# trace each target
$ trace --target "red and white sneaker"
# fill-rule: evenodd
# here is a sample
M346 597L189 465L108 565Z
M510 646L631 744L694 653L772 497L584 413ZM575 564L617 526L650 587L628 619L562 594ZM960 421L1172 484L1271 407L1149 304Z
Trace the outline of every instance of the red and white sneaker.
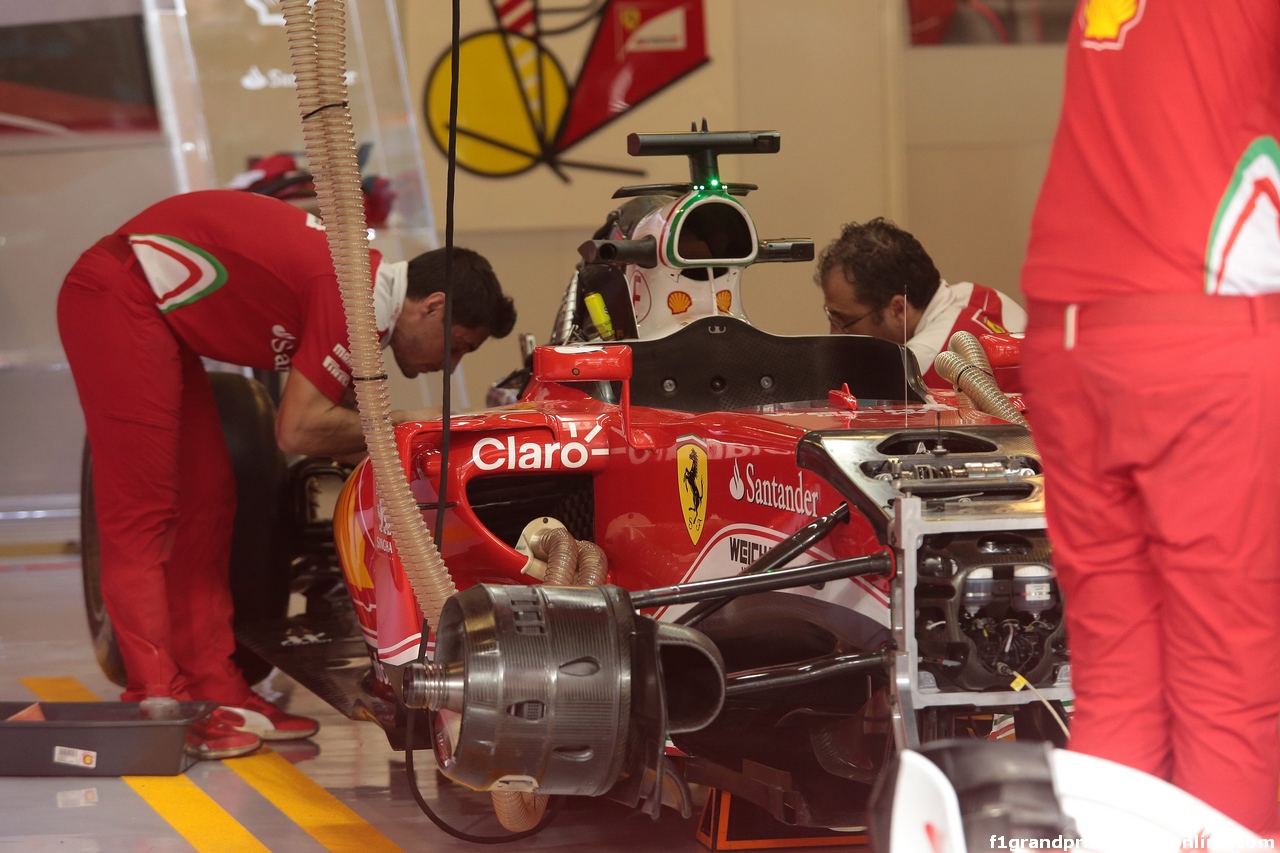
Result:
M221 706L220 710L229 712L242 718L243 723L232 727L239 731L253 734L266 741L275 741L305 739L315 734L319 728L319 723L314 719L302 716L289 714L256 694L251 694L242 706Z
M195 721L188 727L185 744L186 753L200 760L216 760L239 757L253 753L263 745L263 739L257 735L239 728L244 722L244 717L217 707L209 714Z

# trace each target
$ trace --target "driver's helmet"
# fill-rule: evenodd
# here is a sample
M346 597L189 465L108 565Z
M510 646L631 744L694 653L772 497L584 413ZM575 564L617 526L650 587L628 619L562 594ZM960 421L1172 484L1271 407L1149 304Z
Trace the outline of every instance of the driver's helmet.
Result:
M619 269L624 276L632 316L614 320L615 327L643 340L669 335L694 319L728 315L747 322L740 299L740 281L743 268L755 261L758 243L754 222L743 206L725 191L696 188L680 196L648 195L630 199L610 214L605 226L597 232L596 239L643 239L651 236L657 245L657 265L649 269L639 264L609 265L610 270L583 269L580 279L586 282L603 275L616 276Z

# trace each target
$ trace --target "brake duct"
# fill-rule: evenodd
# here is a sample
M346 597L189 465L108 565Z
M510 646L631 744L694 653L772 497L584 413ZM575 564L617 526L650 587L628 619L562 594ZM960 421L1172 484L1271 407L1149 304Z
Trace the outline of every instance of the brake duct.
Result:
M607 576L607 559L603 550L593 542L586 540L577 541L566 528L548 517L526 528L529 549L533 557L545 565L542 581L545 586L600 586ZM530 791L493 789L491 795L495 815L503 827L513 832L523 832L534 828L542 818L548 803L548 795Z
M437 712L436 759L442 774L469 788L499 792L606 796L657 815L662 806L666 733L698 730L719 714L724 697L723 659L711 641L697 631L636 614L633 598L618 586L477 585L449 599L441 615L434 663L412 663L405 668L402 692L406 706ZM515 819L537 821L522 802L512 806Z

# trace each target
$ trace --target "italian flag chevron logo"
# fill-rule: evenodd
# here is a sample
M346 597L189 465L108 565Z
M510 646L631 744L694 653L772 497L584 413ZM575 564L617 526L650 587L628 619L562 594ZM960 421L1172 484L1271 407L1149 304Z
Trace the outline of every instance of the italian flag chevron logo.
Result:
M1268 136L1256 139L1242 156L1215 216L1207 250L1205 287L1206 293L1228 295L1252 295L1280 291L1280 148L1274 138Z
M220 288L228 279L226 269L214 256L199 248L175 237L163 235L130 235L129 239L136 257L156 296L158 309L165 313L195 302Z

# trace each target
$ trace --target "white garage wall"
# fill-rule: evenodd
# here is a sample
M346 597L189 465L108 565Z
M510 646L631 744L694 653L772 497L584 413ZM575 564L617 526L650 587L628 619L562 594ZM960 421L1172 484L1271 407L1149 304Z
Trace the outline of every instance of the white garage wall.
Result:
M917 47L905 53L905 91L907 182L911 230L922 242L947 280L974 280L1020 297L1018 282L1032 211L1045 170L1061 103L1064 45Z

